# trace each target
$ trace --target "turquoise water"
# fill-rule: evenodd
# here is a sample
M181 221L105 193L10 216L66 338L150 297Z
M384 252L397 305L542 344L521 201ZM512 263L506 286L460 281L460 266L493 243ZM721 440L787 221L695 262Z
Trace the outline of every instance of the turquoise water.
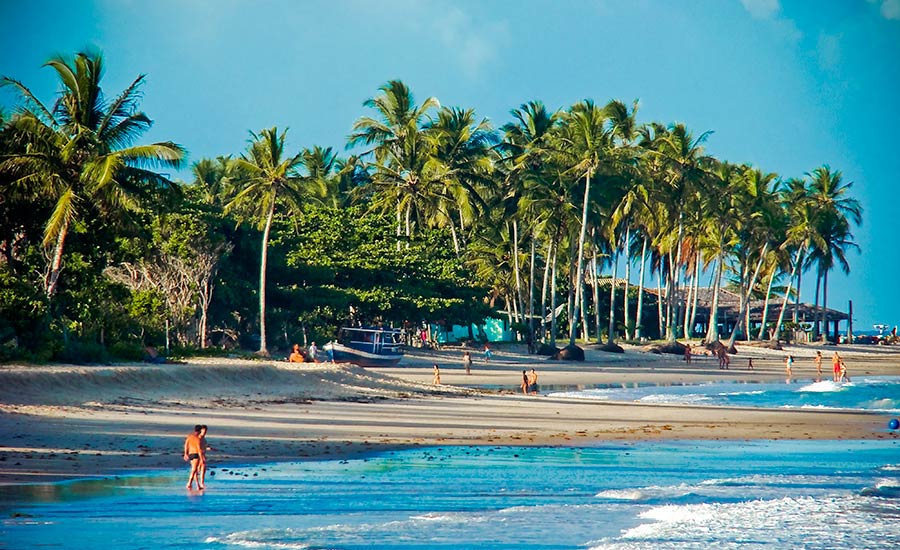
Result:
M614 401L635 401L645 403L733 406L768 408L794 408L839 409L882 412L900 415L900 376L870 376L853 378L850 383L835 383L829 380L817 382L808 379L776 382L719 382L684 385L636 385L549 392L548 395Z
M876 441L643 442L580 448L538 448L448 447L395 451L357 460L296 463L216 469L205 494L188 494L182 485L185 471L149 476L0 489L3 517L0 547L129 548L413 549L436 548L597 549L666 548L900 548L900 442Z

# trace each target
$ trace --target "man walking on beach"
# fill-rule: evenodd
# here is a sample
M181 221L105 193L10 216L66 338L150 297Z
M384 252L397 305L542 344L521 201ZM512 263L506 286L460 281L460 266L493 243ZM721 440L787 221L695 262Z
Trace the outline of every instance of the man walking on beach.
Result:
M201 432L203 426L195 425L193 433L189 434L185 440L183 456L184 460L190 462L191 465L189 478L186 488L192 490L195 479L199 490L203 490L204 488L200 473L201 464L205 471L205 464L204 453L202 449Z
M311 361L316 362L314 363L319 363L317 356L318 349L315 341L313 341L308 350Z
M200 445L200 457L201 455L198 477L198 485L201 490L205 488L205 476L207 463L206 456L206 452L209 450L218 450L207 444L206 435L209 428L205 425L200 425L199 435Z

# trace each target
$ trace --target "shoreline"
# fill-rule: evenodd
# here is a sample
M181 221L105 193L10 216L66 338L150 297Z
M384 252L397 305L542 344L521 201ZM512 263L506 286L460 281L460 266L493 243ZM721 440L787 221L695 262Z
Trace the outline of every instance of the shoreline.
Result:
M898 433L885 430L888 413L809 409L778 409L637 403L523 395L516 390L522 369L536 368L541 386L595 386L599 384L686 384L717 380L755 382L785 380L782 359L787 352L796 356L796 380L815 379L814 346L792 347L780 352L741 345L730 370L718 370L715 358L697 356L689 367L678 356L661 356L629 348L624 355L586 350L586 363L559 362L520 353L514 348L500 348L486 365L476 353L471 376L462 371L460 348L435 351L412 350L397 368L377 369L307 363L296 366L281 362L199 359L176 365L149 365L0 367L0 484L39 483L184 468L180 450L185 436L196 422L210 425L209 442L222 451L209 453L213 468L274 462L353 458L380 451L419 446L475 445L534 446L585 446L607 441L801 439L898 439ZM871 351L839 347L852 375L900 375L900 349ZM440 364L443 386L431 386L432 362ZM745 370L741 360L752 356L756 370ZM828 356L822 370L831 373Z

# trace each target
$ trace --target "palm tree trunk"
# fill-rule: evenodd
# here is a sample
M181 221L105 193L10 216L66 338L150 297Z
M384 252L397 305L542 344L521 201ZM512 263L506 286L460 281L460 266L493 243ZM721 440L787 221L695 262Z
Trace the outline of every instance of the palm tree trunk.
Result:
M695 324L696 316L698 305L698 301L700 278L700 271L701 257L698 251L696 261L695 270L694 287L693 300L690 311L689 320L689 325L690 329L693 329ZM686 337L690 337L690 334L686 332Z
M397 210L396 215L396 224L397 222L396 231L397 241L396 245L397 251L401 250L401 237L403 233L402 226L402 203L398 200Z
M551 279L551 329L550 344L555 347L556 343L556 326L557 322L556 309L556 289L558 254L558 246L554 246L553 249L552 274Z
M735 321L735 325L726 348L730 349L734 346L741 321L749 302L749 295L756 283L757 278L765 258L766 253L768 249L769 243L765 243L753 274L746 289L742 291L741 309ZM746 336L749 338L749 334Z
M670 251L668 265L668 273L666 285L666 326L665 338L671 342L675 340L675 330L674 307L676 288L676 276L677 278L676 263L673 255Z
M796 287L797 292L795 302L795 306L792 319L795 324L799 322L799 311L801 287L803 269L802 268L806 247L803 247L803 254L798 259L797 270L797 283Z
M827 307L827 293L828 275L829 269L825 269L823 277L822 296L823 297L822 301L823 337L823 341L828 341L829 337L828 312Z
M529 346L529 353L534 353L534 292L536 249L536 236L533 231L531 237L530 247L529 278L529 290L528 317L527 321L528 331L527 342Z
M767 288L761 320L761 326L756 339L762 341L764 337L769 306L769 301L773 284L777 273L778 266L776 263L773 268Z
M774 330L772 341L776 342L780 339L781 327L784 317L785 309L792 289L792 285L795 274L797 274L803 253L803 249L802 248L798 250L789 280L788 288L786 289L781 308ZM795 306L795 317L797 312Z
M452 239L454 247L455 254L458 259L460 255L460 247L456 229L455 224L451 217L449 225L450 225Z
M718 305L719 291L724 264L723 259L720 255L716 260L717 264L715 269L715 273L712 291L712 295L708 323L706 339L706 343L710 344L719 340L718 325Z
M257 353L260 355L268 356L266 333L266 284L267 256L268 242L275 209L275 196L272 200L267 218L262 241L259 302L260 306L260 347Z
M630 227L626 227L625 242L625 256L626 260L625 269L625 282L623 300L624 313L623 314L623 320L625 328L625 340L628 341L632 340L633 336L630 326L629 297L629 288L631 261L630 258Z
M814 308L813 331L813 341L819 341L819 301L821 278L821 269L817 273L815 292Z
M696 270L690 279L685 278L688 291L685 300L685 313L682 327L685 339L689 339L690 310L691 311L690 305L694 296L694 283L697 275Z
M513 234L513 252L515 279L515 285L517 308L517 312L521 313L524 309L522 301L522 289L520 267L519 262L518 239L518 225L517 220L513 220L512 224ZM521 318L517 318L517 321L521 321Z
M659 272L657 278L657 297L658 319L659 338L662 339L664 336L664 323L663 308L662 304L663 298L661 283L664 274L662 262L660 260Z
M601 331L599 307L599 290L598 267L598 254L594 254L592 261L592 275L593 295L595 314L595 326L598 344L599 343Z
M634 339L638 341L641 337L642 325L642 313L644 284L644 280L646 261L647 237L645 236L643 240L641 259L641 266L639 280L639 285L636 310Z
M614 342L615 326L614 311L615 313L615 292L616 286L617 264L618 251L617 247L612 259L612 272L610 296L610 303L608 327L607 344L611 346Z
M541 307L541 319L540 323L541 331L541 342L545 341L546 327L547 297L548 287L550 280L551 267L553 263L553 242L551 239L548 243L547 252L545 259L544 274L542 284Z
M584 248L584 243L586 236L587 220L590 190L590 172L585 174L584 194L581 224L578 246L577 261L577 266L575 282L579 290L583 285L582 261ZM575 345L575 319L579 316L576 310L572 317L571 327L570 325L569 345ZM577 308L578 304L576 299L575 307Z
M58 281L61 270L61 266L63 251L69 223L67 219L63 223L54 245L51 263L49 273L47 279L45 291L47 298L50 299L54 296L58 286Z

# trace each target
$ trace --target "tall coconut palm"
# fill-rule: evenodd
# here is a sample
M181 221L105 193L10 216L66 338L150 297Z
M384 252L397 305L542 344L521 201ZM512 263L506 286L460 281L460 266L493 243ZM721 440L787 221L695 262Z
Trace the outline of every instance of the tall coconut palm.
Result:
M49 300L56 293L62 268L64 247L71 226L91 209L101 212L136 210L151 191L161 188L177 189L168 178L153 170L157 168L180 168L185 158L184 148L172 142L160 142L148 145L132 145L136 139L151 127L152 121L138 108L145 76L141 74L117 96L109 100L102 91L103 61L99 53L79 52L72 60L56 56L44 64L55 71L60 85L59 95L54 105L48 109L24 84L4 76L0 85L14 87L25 100L15 120L16 131L28 145L26 151L14 154L0 163L0 169L12 173L18 185L30 186L35 195L50 197L55 204L45 227L43 243L50 251L44 290Z
M431 110L441 108L437 98L429 97L420 106L416 105L412 93L402 81L392 80L380 87L380 94L365 101L363 105L374 110L377 115L360 117L353 125L351 134L348 138L348 148L362 145L370 147L375 159L371 162L372 174L372 184L381 192L378 197L383 200L374 206L387 210L396 208L398 237L402 235L405 215L405 235L410 238L412 231L412 218L421 214L424 187L430 176L439 178L441 174L424 174L431 146L425 136L425 128Z
M703 144L713 132L705 132L696 138L683 124L675 123L666 128L655 124L651 132L644 132L641 143L648 155L657 156L662 169L663 185L656 186L659 191L657 199L663 206L666 213L668 229L662 236L660 243L664 253L668 255L667 292L666 339L674 342L676 335L675 297L677 293L682 262L682 244L685 234L685 213L688 209L690 195L694 194L701 181L708 176L708 168L712 162L712 158L704 154Z
M799 278L800 270L807 252L811 248L825 248L825 243L817 232L816 224L817 212L808 187L803 179L790 179L785 184L782 190L782 206L789 221L788 227L785 233L785 240L779 247L792 255L790 276L788 280L788 286L784 294L780 312L776 322L771 340L777 342L780 336L788 299L793 289L793 284L795 277ZM799 302L799 283L797 289Z
M259 289L260 321L260 346L258 351L259 355L268 355L266 332L266 278L268 244L273 220L278 205L284 203L298 206L307 198L323 192L324 186L320 177L304 177L300 172L305 157L302 152L291 156L285 153L285 139L287 128L279 133L276 126L269 129L261 130L259 134L252 132L247 151L233 162L234 173L230 200L225 207L226 212L237 211L255 221L262 231Z
M736 250L740 266L739 282L740 296L739 312L727 345L728 350L733 347L740 329L741 323L748 306L751 293L754 288L769 249L773 244L777 245L777 234L772 230L779 223L781 210L777 200L777 192L778 179L776 174L763 172L757 169L752 169L748 167L740 180L742 184L738 212L738 227L739 245ZM745 337L749 339L749 331L745 329Z
M575 289L573 314L570 318L569 337L569 345L575 345L577 323L583 289L583 276L584 252L591 199L591 182L602 168L614 159L612 152L614 144L608 122L608 116L604 108L597 106L592 100L585 100L574 105L561 115L561 123L556 145L566 169L566 174L576 180L583 180L583 187L581 191L581 219L577 243L577 252L575 258L575 277L573 281Z
M827 284L827 275L837 262L845 272L849 271L849 266L844 256L845 251L856 246L852 241L851 224L859 225L862 220L862 208L859 201L849 195L853 182L844 182L840 171L833 171L827 164L810 172L810 189L818 214L818 232L825 242L825 247L816 248L812 259L818 263L818 277L823 279L823 311L822 318L827 326L826 308ZM817 315L815 330L818 337L819 315Z

